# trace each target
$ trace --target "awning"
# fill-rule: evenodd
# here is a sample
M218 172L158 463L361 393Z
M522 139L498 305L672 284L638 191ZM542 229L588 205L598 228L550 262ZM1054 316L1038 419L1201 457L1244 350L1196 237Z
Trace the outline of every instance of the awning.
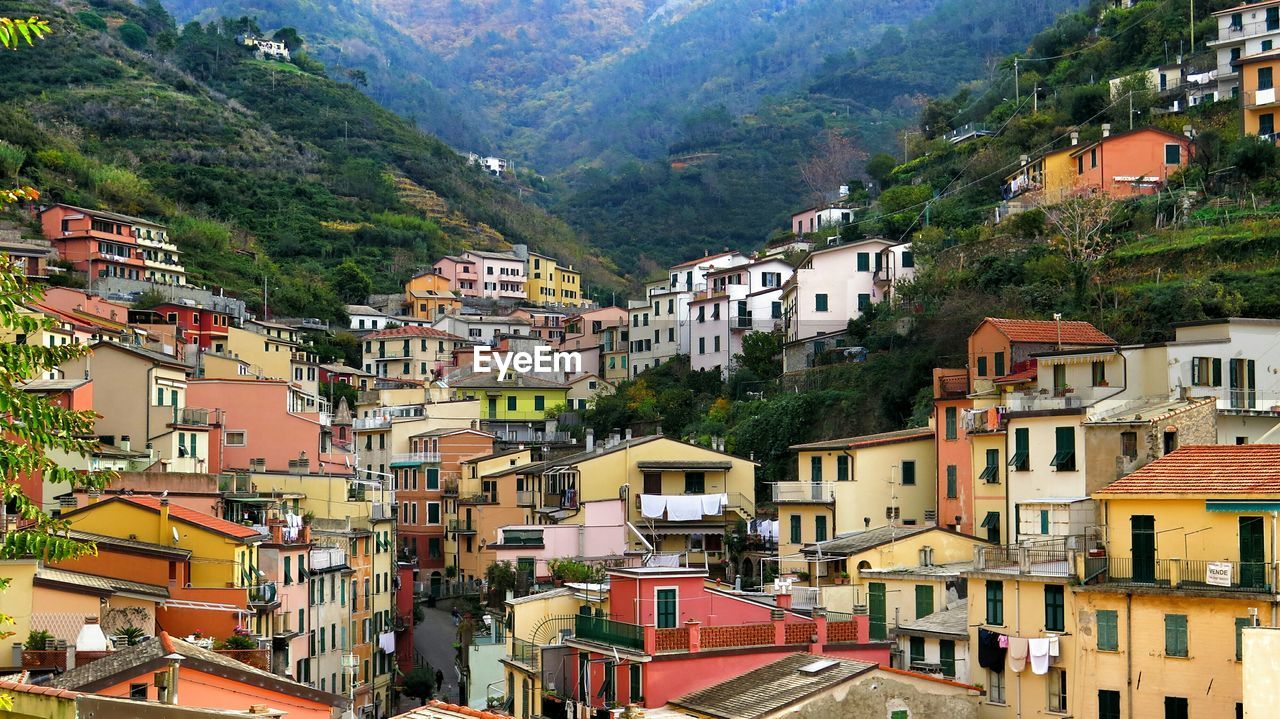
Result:
M1206 500L1206 512L1225 512L1229 513L1252 512L1280 512L1280 501L1254 500Z
M984 518L980 525L981 528L990 529L999 527L999 519L1000 517L999 512L989 511Z
M670 525L656 526L651 529L643 529L642 532L655 536L667 536L701 534L725 534L725 527L722 525L705 525L691 526L687 524L681 524L679 525Z
M185 609L215 611L227 612L248 615L254 614L252 610L245 609L228 604L208 602L202 602L186 600L166 600L160 603L160 608L171 609Z
M264 497L244 497L224 496L225 501L254 504L270 504L279 502L279 499Z
M728 461L704 460L650 460L637 462L637 468L642 471L648 470L687 471L727 471L732 469L732 463Z

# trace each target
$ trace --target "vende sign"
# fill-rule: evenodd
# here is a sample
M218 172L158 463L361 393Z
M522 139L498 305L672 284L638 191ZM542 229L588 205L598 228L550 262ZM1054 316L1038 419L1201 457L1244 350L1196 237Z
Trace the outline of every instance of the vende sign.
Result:
M1229 587L1232 583L1232 565L1228 562L1209 562L1206 569L1205 583L1209 585Z

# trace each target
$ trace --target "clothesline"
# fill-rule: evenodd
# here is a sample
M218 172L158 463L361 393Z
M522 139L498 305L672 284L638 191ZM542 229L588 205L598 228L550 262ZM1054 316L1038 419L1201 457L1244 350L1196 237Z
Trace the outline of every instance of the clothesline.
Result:
M980 667L1002 673L1006 665L1013 673L1022 673L1029 660L1033 674L1042 675L1047 673L1051 663L1055 664L1060 655L1060 634L1051 634L1041 637L1026 637L1012 636L979 627L978 636L978 662Z
M699 521L707 517L720 517L728 504L728 497L726 493L714 494L663 495L649 494L640 494L641 512L643 517L651 519L661 519L665 516L668 521Z

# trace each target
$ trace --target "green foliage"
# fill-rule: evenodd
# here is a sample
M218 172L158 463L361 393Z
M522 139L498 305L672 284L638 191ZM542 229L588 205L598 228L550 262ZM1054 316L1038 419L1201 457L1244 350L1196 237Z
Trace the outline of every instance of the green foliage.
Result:
M606 573L603 565L586 563L569 558L554 558L547 561L548 568L553 578L564 582L585 583L599 583L605 581Z
M42 39L51 32L50 25L47 20L34 16L25 19L21 18L12 18L0 16L0 48L16 50L24 43L29 46L34 44L35 40Z
M372 288L372 282L359 264L348 258L340 264L333 270L331 283L341 300L348 304L362 304L367 300Z
M129 625L120 630L118 634L126 640L127 646L137 646L145 637L145 633L143 629L133 625Z
M48 645L54 640L54 636L50 632L43 630L31 630L27 638L24 643L24 649L31 651L44 651Z
M1247 136L1239 139L1230 147L1230 161L1244 177L1253 180L1276 174L1280 158L1280 151L1273 140L1260 138L1255 136Z
M121 40L130 48L136 50L141 50L147 47L149 39L147 32L140 26L132 22L125 22L117 30Z
M27 157L26 149L0 139L0 176L7 180L12 180L16 184L19 172Z
M434 689L434 673L430 667L420 666L412 669L403 675L401 680L403 688L402 690L405 695L424 702L432 697Z
M89 28L100 31L106 31L108 28L106 21L99 15L91 11L86 10L75 13L75 16L82 24Z
M734 362L743 370L751 372L755 377L763 380L774 379L782 373L781 353L782 349L782 335L777 332L749 332L742 338L742 353L734 356Z
M489 589L499 595L515 589L516 583L516 568L510 561L492 562L485 570L485 579Z
M227 650L252 650L258 648L258 642L251 637L245 634L235 633L218 642L217 648Z
M893 170L897 165L897 161L893 156L882 152L871 157L866 164L865 171L868 176L882 187L887 185Z
M152 288L135 297L132 305L133 309L140 310L145 310L153 308L170 301L168 297L163 292L158 289Z

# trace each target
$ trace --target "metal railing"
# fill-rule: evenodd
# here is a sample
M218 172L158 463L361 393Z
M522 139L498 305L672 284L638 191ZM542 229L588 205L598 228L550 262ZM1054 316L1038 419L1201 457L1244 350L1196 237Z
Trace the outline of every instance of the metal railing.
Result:
M1269 563L1205 560L1159 559L1135 562L1132 557L1101 557L1086 559L1085 580L1100 583L1128 584L1211 591L1237 591L1270 592L1273 585L1272 567Z
M513 637L512 640L510 658L531 668L537 670L540 652L538 646L531 642Z
M809 610L822 604L821 594L822 590L818 587L792 586L790 589L790 595L792 599L792 608L799 610Z
M461 534L474 534L478 529L471 520L454 518L449 520L446 526L449 532Z
M249 588L249 604L272 604L276 602L279 596L275 582L266 582L266 583L255 585Z
M443 496L448 497L457 497L459 493L459 488L460 480L456 478L450 479L442 479L440 485Z
M644 632L642 626L603 618L585 615L576 615L575 620L575 636L580 639L639 650L644 650Z
M531 507L535 505L534 492L530 490L520 490L516 492L516 506L521 507Z
M821 502L828 503L834 501L834 483L828 482L787 481L774 483L772 487L772 498L775 503L782 502Z

